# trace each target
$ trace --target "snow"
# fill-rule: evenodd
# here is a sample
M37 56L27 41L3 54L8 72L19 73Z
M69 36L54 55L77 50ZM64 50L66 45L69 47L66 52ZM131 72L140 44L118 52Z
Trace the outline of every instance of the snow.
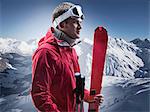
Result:
M105 74L107 75L120 77L133 78L135 74L135 71L139 70L140 67L144 66L144 64L141 58L137 56L137 52L141 50L134 44L126 41L122 39L118 39L109 37L108 42L108 47L106 59L105 68ZM90 73L92 54L92 45L93 41L85 38L82 43L77 46L79 47L75 47L78 53L78 51L80 51L79 56L80 57L79 60L81 66L82 74L86 74L87 77L88 75L89 77ZM86 63L87 65L84 64ZM84 67L85 66L87 67ZM82 68L83 67L85 68Z
M32 54L33 52L30 46L25 42L21 42L18 47L19 50L24 54Z
M139 48L135 45L131 43L127 43L125 40L121 39L119 39L109 38L108 43L109 43L108 45L107 56L106 63L107 69L106 74L111 75L112 75L116 74L117 76L132 78L134 76L134 72L138 70L140 67L144 66L143 62L140 58L136 56L137 50L139 50ZM114 67L115 69L115 70L113 69Z
M121 82L130 80L131 79L120 77L107 76L103 76L102 88L103 87L107 87L121 83Z
M21 86L25 88L25 87L29 87L30 86L30 82L26 81L22 81L23 85Z
M103 79L102 93L104 96L104 101L100 107L101 112L148 112L149 108L149 98L148 100L150 89L150 85L149 87L150 82L150 78L143 78L133 79L125 78L110 76L104 76ZM85 108L85 112L89 111L88 110L88 104L86 103L84 103ZM138 108L135 108L136 107Z
M11 109L11 112L22 112L22 110L20 109Z
M145 92L150 91L150 88L148 88L146 89L139 90L138 93L137 91L135 95L137 95Z
M28 43L28 42L16 40L17 39L5 38L7 39L1 38L0 39L0 53L4 54L5 53L16 53L24 55L32 55L33 51L36 47L37 45L35 44L37 44L36 42L33 46L32 42L30 46Z
M2 102L6 100L7 99L1 98L0 99L0 104L1 106Z

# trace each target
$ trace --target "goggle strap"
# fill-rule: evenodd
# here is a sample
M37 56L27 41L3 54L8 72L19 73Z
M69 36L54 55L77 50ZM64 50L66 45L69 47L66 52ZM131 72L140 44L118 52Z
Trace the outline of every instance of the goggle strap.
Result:
M56 26L60 24L58 23L60 23L71 16L69 15L71 14L65 13L63 14L57 18L53 21L54 27L58 27Z

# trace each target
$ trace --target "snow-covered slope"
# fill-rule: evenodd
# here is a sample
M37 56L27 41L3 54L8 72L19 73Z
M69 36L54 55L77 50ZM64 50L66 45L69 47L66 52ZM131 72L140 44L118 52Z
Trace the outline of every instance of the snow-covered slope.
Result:
M142 109L147 109L147 104L145 108L141 103L137 103L134 98L140 101L144 102L146 97L148 96L150 79L149 78L143 78L135 79L133 78L141 76L146 77L148 76L141 73L146 73L149 74L148 70L150 65L148 60L150 56L149 51L149 44L143 48L133 43L127 42L123 39L109 38L109 42L108 47L105 68L105 72L106 76L104 77L103 84L103 89L102 93L106 96L105 101L101 108L103 112L115 112L121 106L124 110L126 106L132 105L130 110L135 110L134 108L137 106ZM0 107L2 112L36 112L32 104L30 95L31 77L31 56L33 52L37 47L37 43L39 39L30 40L26 42L24 41L20 41L13 39L6 39L0 38L0 84L1 88L0 99ZM86 88L89 88L90 84L90 76L91 62L92 40L84 39L82 43L76 46L77 52L80 56L79 60L81 67L81 71L86 77ZM145 53L146 58L143 58L142 53ZM139 76L136 74L140 73L140 74ZM124 106L125 102L127 104Z
M106 73L107 75L123 77L134 77L134 72L138 70L139 68L139 67L143 66L143 64L142 60L138 57L137 56L137 52L139 49L137 46L131 43L129 43L122 39L113 38L109 38L108 50L107 55L108 53L106 63L107 63L106 66Z
M104 76L103 80L103 84L102 93L104 96L104 101L100 108L100 112L149 112L150 110L149 106L150 104L149 100L150 86L150 79L148 78L140 78L132 79L119 77L109 76ZM88 112L88 105L89 104L85 103L85 112Z
M122 39L113 38L109 37L108 43L108 47L106 60L105 67L105 74L111 76L124 77L133 78L135 74L136 71L139 70L140 67L144 66L144 64L141 58L137 56L137 53L141 51L139 47L138 47L134 44L126 41ZM81 54L80 58L81 72L86 73L89 77L91 69L89 68L91 64L92 55L91 57L92 45L92 41L91 41L87 39L86 40L85 39L81 45L79 45L80 52L81 51L83 51L79 54ZM86 66L85 64L86 62ZM87 69L84 69L85 68Z

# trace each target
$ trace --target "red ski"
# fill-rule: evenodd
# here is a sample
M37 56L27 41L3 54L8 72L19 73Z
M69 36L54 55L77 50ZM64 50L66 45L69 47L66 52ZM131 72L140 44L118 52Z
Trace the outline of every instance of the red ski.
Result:
M91 79L90 96L91 101L96 94L100 94L101 90L102 86L101 88L103 73L105 61L106 52L107 48L108 37L106 29L104 29L103 27L100 27L96 28L94 35L93 53L92 56L92 64ZM98 106L94 103L89 103L89 112L98 112Z

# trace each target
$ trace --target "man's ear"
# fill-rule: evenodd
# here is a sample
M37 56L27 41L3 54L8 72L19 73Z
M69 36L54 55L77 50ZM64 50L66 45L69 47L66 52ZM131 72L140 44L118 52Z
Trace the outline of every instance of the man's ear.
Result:
M59 25L60 28L64 28L66 23L65 22L61 22Z

